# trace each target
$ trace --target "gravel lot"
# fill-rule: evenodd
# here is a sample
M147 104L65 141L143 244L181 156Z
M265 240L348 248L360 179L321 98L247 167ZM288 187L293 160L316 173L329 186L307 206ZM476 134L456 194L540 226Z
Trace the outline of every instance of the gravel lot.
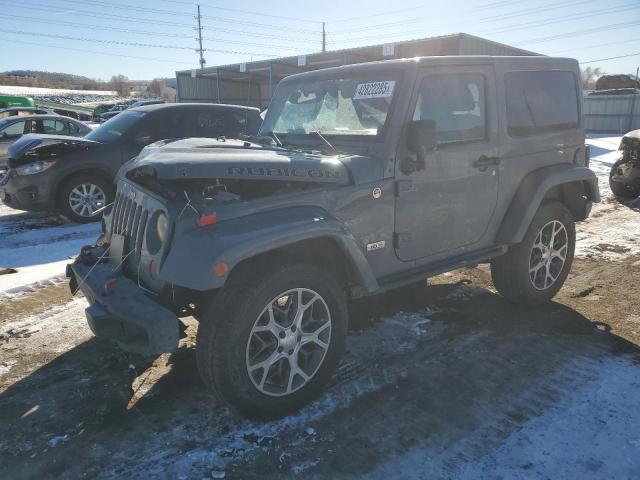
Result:
M628 479L640 477L640 250L640 201L622 204L610 196L606 176L615 158L618 137L591 138L594 171L600 176L603 202L594 208L592 218L578 226L578 253L570 277L553 304L532 308L512 306L495 293L486 265L452 272L351 306L351 327L345 359L325 394L296 415L269 423L249 423L215 405L198 379L194 351L195 321L177 353L148 359L126 354L92 337L84 318L85 299L71 297L60 270L67 257L95 237L95 226L76 226L57 218L14 212L0 205L0 268L15 268L19 272L0 276L0 478L386 478L543 479L549 478Z

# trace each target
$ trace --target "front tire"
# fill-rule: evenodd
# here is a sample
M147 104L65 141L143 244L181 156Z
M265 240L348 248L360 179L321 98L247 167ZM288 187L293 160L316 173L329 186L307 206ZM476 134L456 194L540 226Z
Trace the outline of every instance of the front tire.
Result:
M331 274L318 266L302 263L272 265L258 270L267 273L256 278L255 272L231 278L227 287L205 311L198 332L196 353L199 371L205 384L218 399L245 417L256 419L272 419L294 412L319 395L336 368L343 351L347 328L347 312L345 291Z
M622 158L614 163L611 169L609 179L610 188L613 194L619 197L630 199L634 199L640 196L640 188L634 186L630 183L623 180L624 174L621 166L628 162Z
M566 280L573 260L575 247L575 223L570 211L561 203L553 201L542 202L521 243L510 247L506 254L491 260L491 272L494 285L500 294L509 300L518 303L532 303L549 301L556 295Z
M58 204L63 214L71 220L77 223L89 223L99 221L102 217L101 213L96 214L95 211L111 203L114 197L114 189L111 183L100 177L89 175L80 175L67 180L63 184L58 193Z

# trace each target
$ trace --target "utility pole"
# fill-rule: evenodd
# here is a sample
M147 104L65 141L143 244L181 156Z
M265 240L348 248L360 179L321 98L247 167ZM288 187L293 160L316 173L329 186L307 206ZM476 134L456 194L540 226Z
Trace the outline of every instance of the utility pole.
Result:
M322 22L322 52L326 52L326 39L325 22Z
M204 51L202 44L202 32L201 19L200 6L198 3L197 8L197 18L196 16L198 27L197 26L198 34L199 49L195 51L199 53L199 57L200 57L199 61L201 69L203 69L206 62L203 55Z

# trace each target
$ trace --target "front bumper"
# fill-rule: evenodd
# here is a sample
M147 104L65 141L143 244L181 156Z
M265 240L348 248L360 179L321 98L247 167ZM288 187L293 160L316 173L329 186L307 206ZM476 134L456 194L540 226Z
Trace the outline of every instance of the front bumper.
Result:
M31 211L55 211L55 204L50 187L52 183L52 179L43 172L42 176L27 176L23 177L16 175L11 169L0 172L0 200L8 206L17 209Z
M95 263L95 250L101 253L102 249L97 248L89 249L85 246L81 255L71 264L67 265L67 275L71 280L70 285L72 290L78 286L88 300L90 305L85 311L89 326L96 336L115 340L123 350L148 355L176 351L179 340L179 325L177 316L171 311L161 306L133 281L114 268L117 266L106 261Z

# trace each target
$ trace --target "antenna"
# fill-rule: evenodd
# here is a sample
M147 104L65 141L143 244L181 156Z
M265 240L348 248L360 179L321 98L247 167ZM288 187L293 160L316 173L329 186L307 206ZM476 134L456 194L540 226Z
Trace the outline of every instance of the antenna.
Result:
M198 3L197 8L197 18L196 16L198 27L197 25L198 35L199 48L195 51L199 53L199 61L201 69L203 69L206 62L203 55L204 51L205 51L202 46L202 30L201 19L200 6Z

